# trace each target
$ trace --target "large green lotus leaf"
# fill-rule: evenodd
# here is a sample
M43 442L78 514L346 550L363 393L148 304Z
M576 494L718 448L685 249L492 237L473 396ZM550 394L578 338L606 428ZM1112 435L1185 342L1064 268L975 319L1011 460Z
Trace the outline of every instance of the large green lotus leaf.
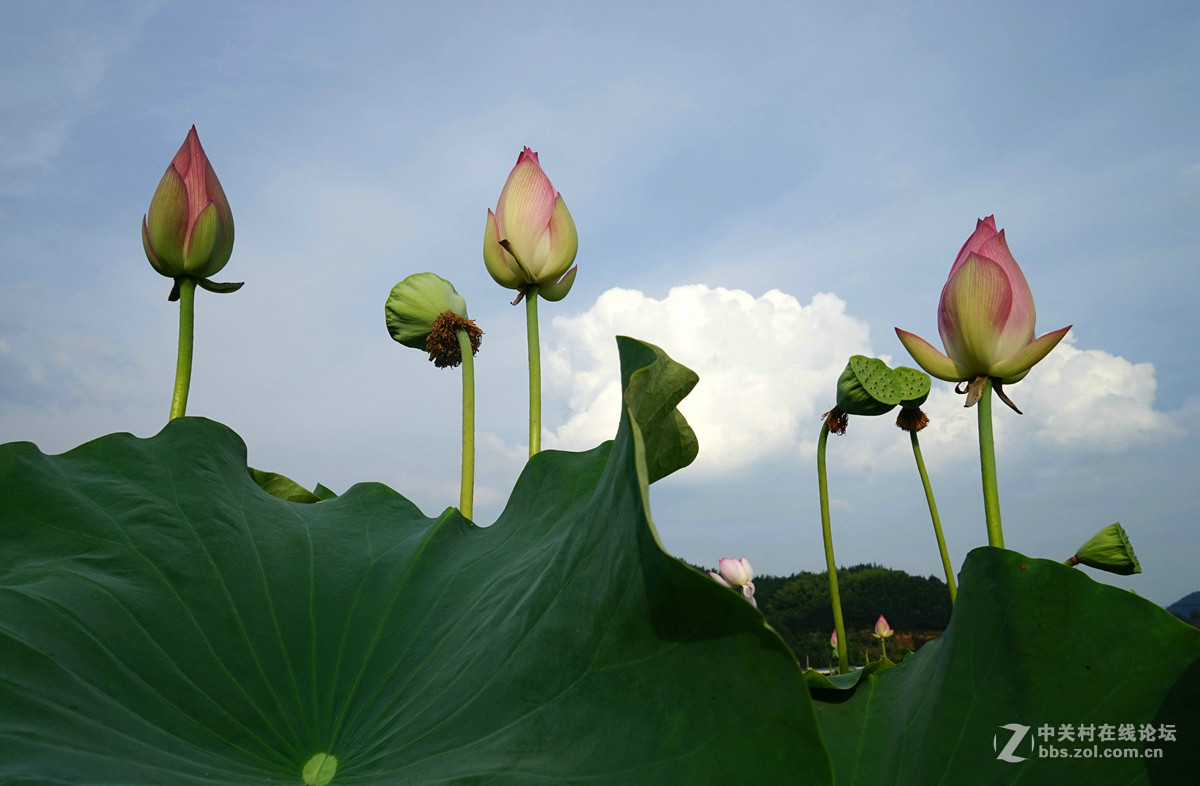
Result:
M586 453L542 452L528 463L501 518L479 529L452 508L434 520L382 484L357 484L341 497L313 504L290 503L263 492L248 474L244 443L221 424L197 418L179 418L150 440L113 434L54 457L26 442L0 446L0 782L7 784L303 783L302 771L317 781L338 761L332 783L830 783L831 773L808 693L793 657L757 612L738 595L662 552L646 504L648 478L665 474L687 458L690 430L672 413L690 377L656 348L626 339L619 341L629 396L616 439Z
M1098 583L1075 568L987 546L971 552L964 563L953 617L944 635L894 667L866 676L851 690L814 690L818 719L840 784L985 784L1002 783L1088 784L1193 783L1200 763L1200 632L1131 592ZM1083 743L1057 740L1060 726L1110 725L1115 736L1121 724L1136 724L1139 741L1099 741ZM1141 741L1141 726L1173 726L1176 740ZM1162 758L1115 758L1105 750L1162 749ZM1011 725L1029 727L1008 759L998 758L1018 729L1000 728ZM1056 727L1053 739L1037 736L1043 725ZM1049 746L1071 753L1049 757Z

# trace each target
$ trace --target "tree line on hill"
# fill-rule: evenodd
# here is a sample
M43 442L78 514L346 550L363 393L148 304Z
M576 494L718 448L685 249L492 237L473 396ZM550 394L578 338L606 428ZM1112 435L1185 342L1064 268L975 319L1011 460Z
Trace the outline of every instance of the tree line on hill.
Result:
M920 577L872 563L837 569L839 591L852 665L862 665L865 659L878 659L881 645L871 634L878 616L883 615L896 633L887 643L889 657L896 661L902 649L918 649L923 643L938 637L948 624L952 610L946 582L935 577ZM828 666L830 659L830 636L834 628L827 573L800 572L784 577L765 575L755 577L755 599L767 621L792 649L801 664L819 668Z

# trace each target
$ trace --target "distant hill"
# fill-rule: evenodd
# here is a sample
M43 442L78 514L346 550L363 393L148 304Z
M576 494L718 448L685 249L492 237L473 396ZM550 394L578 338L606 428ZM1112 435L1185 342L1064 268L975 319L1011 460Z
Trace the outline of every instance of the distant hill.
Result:
M1200 617L1200 590L1189 594L1172 604L1166 607L1167 611L1184 620L1189 621L1193 618Z
M951 609L948 591L944 581L935 577L922 577L872 564L863 564L837 570L839 589L852 664L861 665L865 658L879 658L880 645L870 634L878 617L883 614L897 635L888 642L889 655L898 655L901 647L914 650L939 635L948 625ZM828 665L833 621L826 573L801 572L785 577L765 575L754 577L756 601L768 622L790 646L801 664L822 667Z

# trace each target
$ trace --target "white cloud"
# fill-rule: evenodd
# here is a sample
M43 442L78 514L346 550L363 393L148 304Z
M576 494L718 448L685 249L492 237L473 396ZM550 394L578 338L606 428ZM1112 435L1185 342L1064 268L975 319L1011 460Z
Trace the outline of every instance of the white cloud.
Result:
M674 288L660 301L634 290L615 288L603 293L589 310L576 316L555 318L545 334L544 371L549 387L567 390L570 418L546 438L547 446L582 450L612 437L620 406L618 364L614 335L629 335L661 346L669 355L698 373L701 381L680 407L698 436L701 449L692 476L738 468L771 454L793 450L800 436L810 430L820 413L832 404L833 384L850 354L868 352L868 327L845 313L845 303L832 294L817 293L807 305L776 289L757 298L744 291L688 284Z
M1057 348L1031 372L1027 406L1033 411L1046 413L1037 417L1032 436L1041 445L1116 452L1133 445L1178 436L1182 431L1169 415L1154 409L1156 382L1154 365L1149 363L1135 363L1100 350L1079 350L1069 339Z
M670 356L697 372L701 381L680 407L699 437L700 455L689 477L699 479L785 453L812 457L819 425L818 416L832 404L836 380L851 354L872 354L866 323L847 313L845 302L832 293L817 293L807 305L776 289L756 298L745 291L692 285L673 288L661 301L634 290L610 289L581 315L555 318L542 336L546 347L543 363L548 389L566 392L569 417L545 439L547 447L582 450L612 437L620 406L615 335L629 335L661 346ZM1174 438L1185 430L1171 414L1154 409L1156 381L1152 363L1134 363L1101 350L1078 350L1071 335L1024 379L1006 390L1026 414L1018 416L996 401L993 419L998 452L1009 455L1031 450L1118 452L1140 444ZM920 436L928 464L959 460L977 452L977 410L966 409L951 385L935 380L933 392L924 407L932 423ZM853 418L849 436L837 443L836 460L860 470L884 469L911 472L911 448L888 414L877 419ZM912 360L884 358L894 365L912 365Z

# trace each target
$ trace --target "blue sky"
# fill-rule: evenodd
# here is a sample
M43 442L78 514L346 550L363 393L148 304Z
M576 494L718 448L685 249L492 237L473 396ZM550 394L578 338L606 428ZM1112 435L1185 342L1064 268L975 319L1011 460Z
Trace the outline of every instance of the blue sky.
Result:
M815 438L845 359L856 352L912 364L892 332L897 325L936 342L935 306L952 260L979 217L994 214L1035 293L1039 334L1073 323L1068 340L1010 392L1026 415L997 408L999 477L1009 548L1063 560L1093 532L1115 520L1127 526L1146 573L1108 581L1166 604L1200 587L1197 334L1200 177L1200 11L1192 2L982 3L909 2L872 3L662 3L248 3L86 2L4 4L0 21L0 441L30 440L55 453L114 430L150 437L165 424L174 372L177 309L141 251L138 225L164 169L194 123L234 209L238 240L221 279L247 282L236 295L198 294L195 369L189 411L227 423L247 441L252 465L341 490L358 481L384 481L433 515L457 501L458 378L388 338L381 307L393 283L429 269L453 281L481 328L477 520L494 520L525 460L524 314L483 270L483 222L522 146L532 146L574 216L580 236L578 283L564 302L542 305L546 445L581 450L615 433L615 333L650 339L702 375L684 410L701 438L698 463L653 487L654 519L669 550L697 564L745 554L761 573L822 569L814 461ZM941 572L907 442L887 418L860 419L830 445L834 534L839 563L876 562L928 575ZM973 418L946 384L936 382L923 441L954 563L985 541Z

